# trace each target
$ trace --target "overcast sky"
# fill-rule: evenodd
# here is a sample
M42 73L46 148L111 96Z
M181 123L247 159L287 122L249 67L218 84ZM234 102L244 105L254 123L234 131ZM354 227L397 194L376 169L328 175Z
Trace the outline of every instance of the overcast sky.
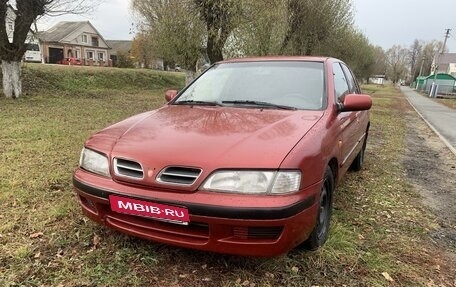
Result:
M396 44L408 47L413 43L414 39L418 39L427 41L444 39L445 29L453 29L452 36L448 39L447 46L451 52L456 53L456 0L436 0L428 1L406 0L353 0L355 12L355 24L369 39L371 43L382 47L386 50ZM55 18L48 18L41 22L40 29L51 26L59 21L74 21L89 20L102 35L105 39L114 40L125 40L132 39L132 25L133 21L129 6L130 0L108 0L99 5L94 13L84 17L67 15Z

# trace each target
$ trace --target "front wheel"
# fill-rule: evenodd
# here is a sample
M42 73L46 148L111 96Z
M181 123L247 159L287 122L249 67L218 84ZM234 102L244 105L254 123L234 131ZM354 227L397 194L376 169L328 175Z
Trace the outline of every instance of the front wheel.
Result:
M334 189L334 180L332 170L327 166L325 173L324 179L321 191L319 197L319 204L316 224L311 234L307 240L304 244L304 248L311 250L316 250L326 242L328 236L331 216L332 212L332 196Z
M367 135L366 133L366 137L364 140L362 148L350 166L350 170L355 171L359 171L362 169L364 161L365 156L365 152L367 140Z

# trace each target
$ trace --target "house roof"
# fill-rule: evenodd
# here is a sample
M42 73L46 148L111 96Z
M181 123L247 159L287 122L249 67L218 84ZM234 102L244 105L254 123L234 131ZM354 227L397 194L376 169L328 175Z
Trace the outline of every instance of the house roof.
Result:
M68 37L73 36L72 34L79 30L79 31L83 31L88 25L96 33L107 46L109 50L110 48L106 41L103 37L92 24L88 21L63 21L58 23L49 29L45 31L38 33L38 37L41 41L46 42L66 42L69 40Z
M71 22L63 21L65 22L60 22L55 25L49 29L45 31L39 33L38 36L42 41L51 42L59 42L62 40L71 33L89 23L88 21L76 22Z
M439 55L438 62L440 64L445 64L456 63L456 53L444 53Z
M449 74L443 73L437 73L437 75L430 75L426 77L426 80L433 79L435 78L439 80L447 80L456 81L456 78Z
M106 40L106 43L112 48L111 53L111 55L115 55L120 51L124 52L128 52L131 50L133 41L129 40Z

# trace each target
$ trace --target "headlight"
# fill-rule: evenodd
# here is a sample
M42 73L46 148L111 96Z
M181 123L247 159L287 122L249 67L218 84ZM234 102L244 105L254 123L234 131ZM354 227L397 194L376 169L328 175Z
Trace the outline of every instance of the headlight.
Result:
M235 171L218 171L213 174L207 179L203 185L203 189L224 192L247 194L285 194L295 192L299 190L301 179L301 173L298 171Z
M109 171L109 162L107 157L99 153L89 149L85 148L82 149L80 160L80 167L88 171L105 176L109 177L110 176Z

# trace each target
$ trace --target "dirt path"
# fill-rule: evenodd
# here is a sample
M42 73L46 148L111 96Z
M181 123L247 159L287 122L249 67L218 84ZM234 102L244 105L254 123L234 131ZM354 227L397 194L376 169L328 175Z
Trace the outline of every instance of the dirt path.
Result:
M407 151L403 162L407 171L407 175L411 182L423 197L423 201L425 205L431 208L436 216L439 227L431 233L431 237L436 243L445 247L452 258L456 260L456 157L411 108L406 115L408 126L406 141Z

